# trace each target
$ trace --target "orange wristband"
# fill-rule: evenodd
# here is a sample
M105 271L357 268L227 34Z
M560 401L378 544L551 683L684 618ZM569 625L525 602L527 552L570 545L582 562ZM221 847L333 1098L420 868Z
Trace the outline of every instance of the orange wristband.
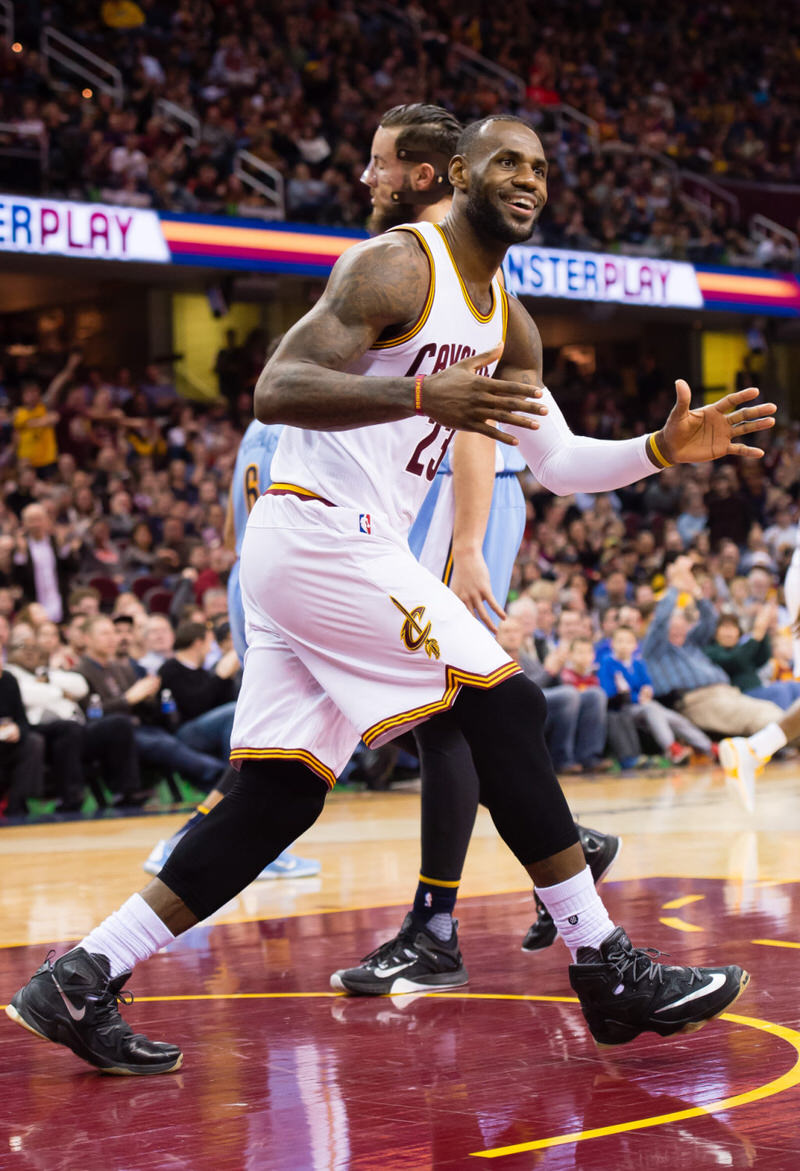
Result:
M425 377L425 375L419 374L415 376L414 391L414 403L415 413L418 415L422 414L422 389Z

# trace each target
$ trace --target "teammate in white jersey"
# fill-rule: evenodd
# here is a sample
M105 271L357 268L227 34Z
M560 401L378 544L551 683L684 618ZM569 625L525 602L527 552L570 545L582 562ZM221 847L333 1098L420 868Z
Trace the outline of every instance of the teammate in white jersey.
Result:
M598 441L572 435L541 379L541 345L536 327L521 307L507 302L495 276L509 243L528 239L546 197L547 163L537 135L521 120L498 116L467 127L449 167L454 207L440 228L415 226L356 246L338 260L322 299L286 336L256 385L256 415L265 423L285 423L272 471L284 478L256 503L248 523L240 561L248 647L232 742L242 772L230 794L179 843L160 875L65 955L45 963L7 1007L12 1019L101 1067L141 1074L172 1071L183 1061L178 1047L133 1034L116 1007L128 970L229 900L320 815L328 789L360 738L376 745L436 713L469 742L486 804L501 835L526 869L572 955L569 977L595 1040L620 1045L647 1029L665 1035L696 1028L732 1004L749 979L738 965L712 969L659 964L651 951L635 950L621 927L615 927L597 893L544 743L544 697L449 589L415 561L406 544L407 529L452 428L472 430L519 446L537 479L558 492L610 490L674 463L757 453L738 440L771 425L774 405L744 406L758 394L751 388L692 412L689 387L679 381L676 406L658 434L627 441Z
M225 528L225 542L235 550L236 558L228 579L228 610L234 647L240 660L244 660L247 647L245 636L243 604L239 584L239 558L248 516L255 502L271 481L271 461L282 430L282 425L267 426L254 419L249 425L239 446L230 485ZM184 824L168 839L158 840L142 867L147 873L158 874L177 844L189 829L200 822L228 792L231 785L230 770L227 770L222 779L204 798ZM302 857L284 849L279 856L265 866L257 877L257 881L306 878L316 876L321 868L319 861Z

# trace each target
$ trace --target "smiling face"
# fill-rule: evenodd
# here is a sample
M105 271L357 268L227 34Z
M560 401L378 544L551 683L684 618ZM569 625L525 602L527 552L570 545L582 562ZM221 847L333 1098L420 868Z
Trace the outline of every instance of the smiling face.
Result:
M466 215L477 234L504 244L522 243L533 234L536 221L547 200L547 163L542 145L535 133L521 122L495 120L484 123L464 154L451 163L451 179L459 191L467 191Z

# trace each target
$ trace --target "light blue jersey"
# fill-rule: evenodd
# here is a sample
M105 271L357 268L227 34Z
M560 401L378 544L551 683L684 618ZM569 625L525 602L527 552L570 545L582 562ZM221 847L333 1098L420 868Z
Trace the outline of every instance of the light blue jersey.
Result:
M231 570L228 582L228 606L233 642L239 658L243 659L246 648L244 614L239 583L239 557L248 517L254 503L270 484L271 480L270 472L272 460L283 426L278 424L266 425L254 419L248 426L238 450L231 482L235 544L237 559Z
M505 605L514 565L525 529L526 503L517 474L525 470L527 465L516 447L497 443L495 457L495 481L490 513L483 545L483 555L489 569L493 595L501 606ZM452 538L454 515L454 502L450 448L440 467L409 534L409 545L414 556L449 584L452 568Z

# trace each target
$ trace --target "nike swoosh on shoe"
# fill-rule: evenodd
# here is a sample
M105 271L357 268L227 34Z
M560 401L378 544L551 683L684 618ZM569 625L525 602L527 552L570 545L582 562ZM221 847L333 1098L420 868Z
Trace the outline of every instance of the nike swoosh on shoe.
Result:
M715 973L710 978L708 983L672 1003L655 1010L655 1015L666 1012L681 1006L689 1002L702 998L716 991L724 985L727 978L725 974L721 973Z
M407 961L397 965L388 967L378 966L374 972L382 977L391 977L403 971L412 966L413 961Z
M80 1010L76 1009L64 992L54 974L50 973L53 981L60 995L66 1006L70 1016L76 1022L83 1020L86 1012L85 1004Z

